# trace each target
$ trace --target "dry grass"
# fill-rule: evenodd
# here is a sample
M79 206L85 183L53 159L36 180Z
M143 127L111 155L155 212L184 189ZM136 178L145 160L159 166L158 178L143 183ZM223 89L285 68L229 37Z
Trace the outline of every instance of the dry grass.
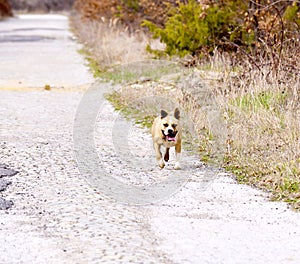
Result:
M121 25L118 21L118 19L112 19L108 20L103 17L101 21L91 20L82 20L79 14L72 16L71 22L74 30L79 39L80 42L84 43L88 53L92 55L93 61L94 59L101 70L107 69L109 67L122 64L127 64L135 61L139 61L147 58L150 56L146 52L145 47L151 40L141 31L136 31L133 33L129 32L129 29Z
M300 82L299 75L300 63L294 60L290 63L290 57L298 52L292 49L289 54L282 54L282 60L277 65L275 72L273 63L262 59L254 66L251 61L244 60L245 65L237 65L233 63L233 58L229 55L222 55L216 51L214 55L197 66L198 71L194 70L193 79L201 80L203 86L189 84L184 90L182 106L186 107L196 123L198 133L206 132L207 137L202 137L202 143L198 146L205 160L222 162L222 166L235 174L240 182L247 183L272 192L274 200L283 200L290 203L296 209L300 209L300 103L299 92ZM201 90L202 94L198 95Z
M300 126L299 79L298 74L290 74L283 67L274 74L270 65L266 65L257 70L253 70L244 75L236 72L228 73L228 68L223 73L219 88L214 91L218 102L223 111L228 135L226 140L227 150L224 161L224 166L235 173L240 181L253 184L261 188L269 190L274 194L274 199L284 200L291 203L296 208L300 209ZM218 70L222 68L219 63Z

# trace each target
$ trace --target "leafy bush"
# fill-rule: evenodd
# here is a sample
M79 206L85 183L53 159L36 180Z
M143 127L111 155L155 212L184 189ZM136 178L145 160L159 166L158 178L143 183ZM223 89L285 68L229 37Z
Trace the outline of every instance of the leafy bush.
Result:
M263 56L265 60L269 61L273 69L277 70L282 52L289 48L291 44L299 46L300 20L300 11L296 1L278 1L272 4L268 0L252 1L231 0L215 1L206 1L205 5L195 0L187 0L170 9L166 22L162 25L146 19L142 24L145 27L153 34L153 38L157 38L167 45L163 54L184 56L187 54L195 55L204 53L206 54L217 48L222 51L240 51L239 55L249 54L255 57L248 57L240 58L238 62L249 61L250 59L250 64L259 68L259 65L255 65L255 61ZM153 50L148 46L148 51L161 55L161 51Z
M228 39L233 42L237 41L240 37L242 30L238 16L245 6L243 5L237 6L234 1L225 1L208 6L199 4L196 0L189 0L188 3L181 3L176 7L170 10L168 19L163 27L158 26L152 22L145 20L142 25L148 28L153 35L153 38L160 38L166 45L165 53L169 55L175 55L184 56L188 54L196 55L200 50L204 50L212 51L217 46L224 46L225 44L224 40ZM158 53L154 49L153 51L149 45L147 50Z

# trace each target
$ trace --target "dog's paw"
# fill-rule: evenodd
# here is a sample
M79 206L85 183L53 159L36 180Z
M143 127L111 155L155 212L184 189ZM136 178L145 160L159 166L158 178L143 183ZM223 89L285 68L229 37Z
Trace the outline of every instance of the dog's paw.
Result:
M163 169L165 166L165 164L163 160L161 160L158 164L161 169Z
M180 163L178 162L176 162L174 168L176 170L180 170L181 168Z

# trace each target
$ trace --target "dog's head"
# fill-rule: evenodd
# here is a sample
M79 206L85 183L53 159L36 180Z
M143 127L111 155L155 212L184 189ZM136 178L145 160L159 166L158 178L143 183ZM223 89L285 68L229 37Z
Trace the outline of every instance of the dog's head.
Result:
M179 131L179 126L180 112L178 108L176 108L173 115L169 115L166 111L162 110L161 111L161 129L163 136L163 138L167 141L172 142L172 141L176 142L176 137Z

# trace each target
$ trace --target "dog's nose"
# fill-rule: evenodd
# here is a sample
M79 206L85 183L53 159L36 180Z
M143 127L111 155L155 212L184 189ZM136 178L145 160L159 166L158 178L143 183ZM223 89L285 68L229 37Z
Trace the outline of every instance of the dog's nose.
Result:
M173 131L172 129L168 129L168 133L170 134L174 132Z

